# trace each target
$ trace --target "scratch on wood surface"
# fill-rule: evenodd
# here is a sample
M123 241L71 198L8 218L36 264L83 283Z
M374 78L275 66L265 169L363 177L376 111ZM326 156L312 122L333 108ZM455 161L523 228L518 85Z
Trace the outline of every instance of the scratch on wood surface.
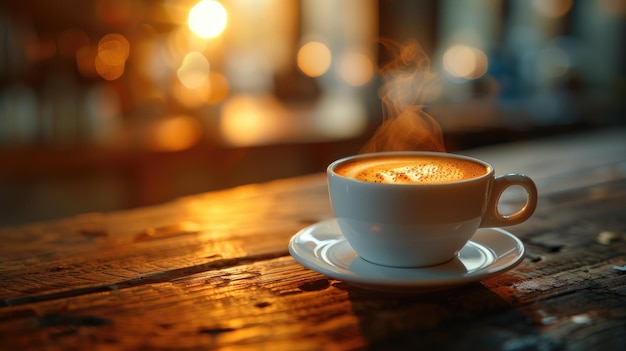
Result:
M216 327L218 328L200 328L198 331L199 334L203 334L216 335L229 332L235 331L237 329L231 328L222 328Z
M307 282L299 286L298 288L304 291L317 291L327 289L331 285L329 280L327 279L321 279L313 281Z
M84 315L77 315L55 314L47 315L38 318L38 325L41 326L101 326L108 325L113 323L113 321L109 319L94 316Z
M200 230L198 224L191 222L179 222L179 223L157 227L153 227L147 228L143 231L137 234L134 239L135 242L165 238L182 235L198 233Z
M254 306L258 308L263 308L271 306L272 304L269 302L263 301L265 302L260 302L255 304Z
M36 302L60 299L94 293L128 288L145 285L173 281L179 278L185 278L193 274L232 267L280 257L287 256L288 252L279 251L275 253L211 261L205 263L141 276L136 278L125 280L111 284L92 286L43 294L17 297L0 300L0 307L4 307L21 305Z

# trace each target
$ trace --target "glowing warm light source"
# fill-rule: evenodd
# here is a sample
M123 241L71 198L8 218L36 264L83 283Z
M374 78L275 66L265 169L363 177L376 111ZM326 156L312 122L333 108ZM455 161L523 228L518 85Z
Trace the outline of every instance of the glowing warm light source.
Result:
M338 68L338 74L346 83L352 86L361 86L370 81L374 73L374 66L371 60L366 55L352 52L344 55L341 59Z
M179 82L173 82L171 90L174 98L183 106L193 109L197 108L205 104L206 100L205 98L208 93L209 89L209 84L203 84L198 87L191 89L187 88L182 82L178 81Z
M149 143L149 147L154 150L167 151L178 151L187 149L193 146L199 142L202 136L202 126L197 119L187 116L177 116L164 119L155 125L150 134Z
M317 77L323 75L330 68L332 56L328 47L320 42L308 42L299 49L297 57L297 64L301 71L308 76L313 77Z
M201 106L204 104L217 104L223 101L228 96L229 90L229 84L226 78L223 74L215 72L211 72L205 80L201 82L201 84L191 89L185 86L182 82L173 85L173 93L176 99L183 105L189 108L196 108Z
M263 144L276 139L280 138L284 124L280 121L286 121L285 117L287 113L282 105L273 96L259 96L237 95L227 100L223 105L220 122L220 130L226 142L232 145L245 146Z
M111 65L105 62L99 54L95 59L95 66L96 70L100 76L106 80L112 81L117 79L123 75L125 68L124 64L118 65Z
M123 65L128 57L130 50L130 45L127 39L122 34L107 34L99 41L98 48L98 55L106 64L113 65Z
M573 2L572 0L534 0L533 4L536 10L543 15L547 17L554 18L558 18L564 16L572 8Z
M123 73L125 68L125 64L130 52L130 45L127 39L122 34L107 34L99 41L97 50L98 52L95 61L95 66L96 70L101 77L107 80L114 80L120 77Z
M188 18L188 26L197 35L204 38L211 38L217 36L225 29L227 22L227 14L225 9L221 3L213 0L203 0L197 4L190 10Z
M453 77L470 80L479 78L486 73L488 65L487 57L483 51L479 49L463 45L456 45L451 47L444 53L443 62L445 70Z
M203 54L196 52L191 52L185 56L181 65L177 71L177 75L182 84L189 89L197 88L207 83L210 66L209 62Z

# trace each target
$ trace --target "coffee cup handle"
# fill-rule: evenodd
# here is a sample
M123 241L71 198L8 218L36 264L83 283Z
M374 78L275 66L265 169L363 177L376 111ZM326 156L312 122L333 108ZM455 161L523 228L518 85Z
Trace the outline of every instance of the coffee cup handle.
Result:
M538 194L536 186L532 179L525 175L519 174L507 174L496 177L493 182L488 205L480 227L494 227L509 226L521 223L529 218L534 212L536 208L538 199ZM526 191L527 195L526 201L522 208L515 213L509 215L505 215L499 212L498 205L501 196L506 189L515 185L520 186Z

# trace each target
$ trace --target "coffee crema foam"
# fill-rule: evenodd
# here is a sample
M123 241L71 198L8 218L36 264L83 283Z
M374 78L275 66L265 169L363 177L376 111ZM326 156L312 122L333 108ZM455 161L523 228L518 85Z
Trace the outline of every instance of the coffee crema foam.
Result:
M452 182L479 177L488 173L490 169L482 164L462 159L439 157L417 156L395 157L377 157L350 161L337 166L334 171L340 175L362 181L392 184L427 184Z

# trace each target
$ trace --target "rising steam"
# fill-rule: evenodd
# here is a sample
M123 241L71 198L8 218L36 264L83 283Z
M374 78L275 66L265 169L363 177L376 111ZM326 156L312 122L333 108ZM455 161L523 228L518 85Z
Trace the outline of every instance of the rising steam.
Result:
M429 87L434 81L435 75L430 72L430 61L420 45L413 41L404 46L400 46L395 43L384 41L382 43L392 54L394 59L381 68L381 74L385 81L379 91L383 109L383 123L360 152L402 151L445 151L441 128L434 118L423 110L424 99Z

